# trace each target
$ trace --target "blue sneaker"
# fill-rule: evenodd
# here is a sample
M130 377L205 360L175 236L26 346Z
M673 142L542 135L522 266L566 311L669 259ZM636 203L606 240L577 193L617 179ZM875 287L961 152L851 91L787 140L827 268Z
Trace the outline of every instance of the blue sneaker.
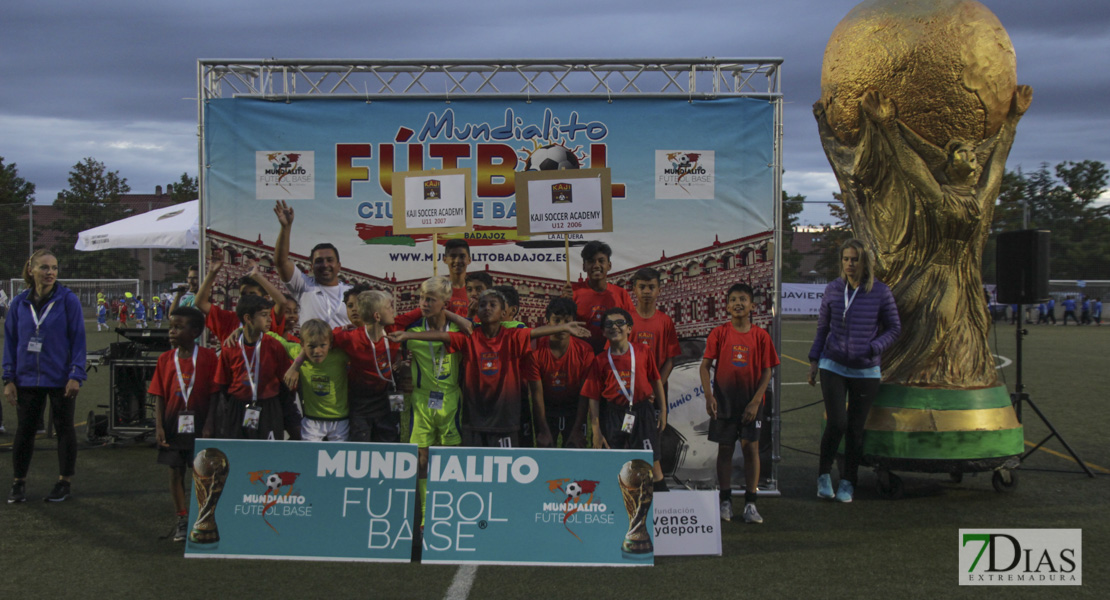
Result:
M841 480L839 483L838 490L834 499L839 502L848 503L853 502L854 486L849 482L845 480Z
M830 474L823 474L818 476L817 485L817 497L824 499L833 499L835 495L832 486Z

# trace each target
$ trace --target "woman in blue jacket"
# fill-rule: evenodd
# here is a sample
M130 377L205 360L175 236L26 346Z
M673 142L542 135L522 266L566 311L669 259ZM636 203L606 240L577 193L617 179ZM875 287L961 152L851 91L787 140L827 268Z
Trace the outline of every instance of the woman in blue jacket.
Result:
M58 437L59 479L45 501L60 502L70 497L70 480L75 470L77 446L74 418L76 397L85 378L86 342L83 314L78 298L67 288L57 283L58 261L49 251L38 250L26 262L23 275L28 288L13 299L4 328L3 378L5 399L17 406L18 426L13 445L13 464L14 480L8 503L25 502L25 482L33 452L37 423L42 417L48 398L52 409L54 427Z
M895 301L889 287L874 278L871 255L860 240L850 239L840 249L840 277L827 285L821 302L817 332L809 356L810 363L809 384L814 386L819 372L827 419L826 427L821 440L818 485L818 497L844 502L852 501L862 454L862 437L867 416L879 388L881 377L880 363L882 354L898 337L901 326ZM839 486L834 496L830 474L835 455L842 438L845 442L844 472L840 474Z

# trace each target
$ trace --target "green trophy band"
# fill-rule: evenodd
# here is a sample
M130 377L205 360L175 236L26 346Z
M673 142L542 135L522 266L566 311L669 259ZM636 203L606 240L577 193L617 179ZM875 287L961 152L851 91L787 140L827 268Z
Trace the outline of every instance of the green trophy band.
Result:
M215 517L216 506L224 488L229 472L229 462L227 456L221 451L215 448L207 448L199 451L194 461L193 479L198 508L197 519L188 538L190 542L198 544L214 544L220 540Z
M652 465L645 461L637 459L624 463L618 478L629 520L629 529L622 544L622 551L628 554L642 555L653 553L653 546L648 529L650 509L653 499L653 472Z

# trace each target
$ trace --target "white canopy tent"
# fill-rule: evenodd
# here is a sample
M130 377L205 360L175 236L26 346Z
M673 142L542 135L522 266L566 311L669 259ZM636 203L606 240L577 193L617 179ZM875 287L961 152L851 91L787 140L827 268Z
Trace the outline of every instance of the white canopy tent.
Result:
M93 228L79 233L75 246L76 250L89 251L116 249L199 249L199 200L193 200L140 214Z

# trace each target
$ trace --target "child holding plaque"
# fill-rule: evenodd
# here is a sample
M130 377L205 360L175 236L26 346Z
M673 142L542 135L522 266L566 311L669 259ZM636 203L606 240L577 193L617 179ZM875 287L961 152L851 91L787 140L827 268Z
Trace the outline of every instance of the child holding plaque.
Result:
M739 438L744 458L745 484L745 503L743 518L746 523L763 523L755 506L760 470L759 441L764 410L764 396L773 368L781 363L768 332L751 323L750 318L754 294L752 288L745 284L735 284L728 290L726 309L732 320L717 327L709 334L700 370L708 414L712 418L708 436L709 440L718 444L717 467L722 519L727 521L732 517L731 494L732 457ZM711 383L709 370L715 361L717 369Z
M654 491L667 491L660 463L659 433L666 427L667 407L661 379L653 355L641 346L630 342L632 316L623 308L611 308L602 313L600 322L610 347L593 359L591 370L582 388L581 394L589 403L589 415L594 448L651 450L653 458Z
M409 331L391 333L390 338L400 343L410 340L440 342L444 344L448 353L463 353L466 361L463 400L463 427L470 445L482 447L520 447L519 439L521 412L521 359L529 349L531 339L566 332L581 336L589 334L580 323L574 322L532 329L503 327L501 323L506 303L504 296L495 290L486 290L478 299L478 317L483 324L470 335L456 332L432 331L417 332Z
M170 490L178 520L172 535L175 542L184 541L188 528L188 508L185 490L185 477L193 461L194 443L197 432L202 431L208 414L210 397L219 390L213 381L219 360L214 350L198 346L195 341L204 330L205 314L193 307L179 307L172 312L169 323L169 338L172 349L161 355L147 393L155 406L155 419L158 453L157 462L170 467Z
M282 344L264 333L270 330L271 314L271 303L260 296L248 295L240 298L236 311L242 325L241 334L232 337L221 353L214 382L226 389L212 416L205 424L204 437L217 437L231 439L284 439L283 430L294 440L301 440L300 427L301 416L289 392L283 389L282 377L292 364Z

